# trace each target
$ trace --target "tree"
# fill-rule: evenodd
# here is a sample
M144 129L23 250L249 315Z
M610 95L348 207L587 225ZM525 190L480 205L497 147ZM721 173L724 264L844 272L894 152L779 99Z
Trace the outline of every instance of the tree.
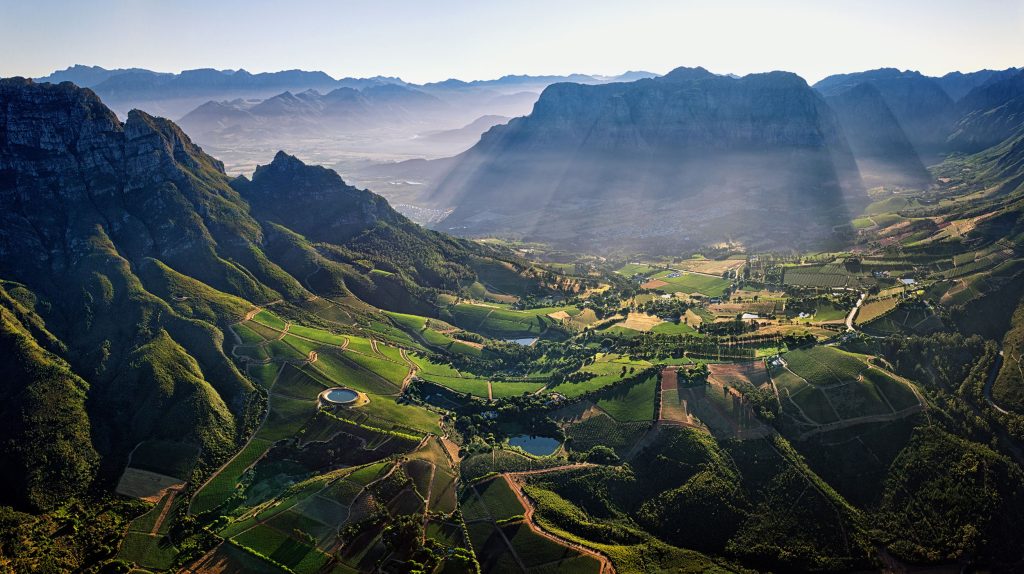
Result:
M588 451L586 461L597 464L617 464L621 461L614 450L609 447L602 445L598 445L593 447Z

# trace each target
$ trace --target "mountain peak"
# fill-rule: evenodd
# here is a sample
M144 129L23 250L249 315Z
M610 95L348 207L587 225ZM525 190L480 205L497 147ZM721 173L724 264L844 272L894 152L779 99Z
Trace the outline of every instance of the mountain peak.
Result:
M678 67L663 76L663 79L675 81L687 81L705 78L715 76L710 72L702 67L699 66L694 68L688 67Z
M307 165L295 156L287 153L280 149L275 155L269 167L270 167L276 170L295 170L306 166Z

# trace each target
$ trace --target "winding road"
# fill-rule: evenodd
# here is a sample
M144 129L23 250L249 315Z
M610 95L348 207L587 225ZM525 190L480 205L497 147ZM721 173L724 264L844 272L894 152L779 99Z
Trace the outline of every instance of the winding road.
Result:
M505 473L502 476L521 503L525 511L523 523L533 532L555 543L591 557L598 561L601 566L599 574L615 574L615 569L609 557L600 552L557 536L544 530L534 520L534 506L532 502L522 489L522 485L519 479L523 476L573 469L585 468L595 466L590 463L567 465L539 470Z

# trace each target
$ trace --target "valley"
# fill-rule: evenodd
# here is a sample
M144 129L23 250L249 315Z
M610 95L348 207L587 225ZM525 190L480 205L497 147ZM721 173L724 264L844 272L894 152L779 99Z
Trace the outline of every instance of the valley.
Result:
M490 81L410 85L395 78L334 79L324 74L156 73L75 68L62 72L96 88L21 78L0 79L0 426L0 570L18 572L355 573L505 574L675 572L1019 571L1024 565L1024 156L1018 110L1024 91L1020 69L932 77L889 69L831 76L811 85L790 72L719 76L701 68L678 68L665 75L507 77ZM294 138L352 137L353 150L377 155L367 141L395 150L380 128L444 142L413 162L360 165L363 180L332 169L347 161L277 144ZM179 123L127 107L134 101L173 109L199 105ZM434 219L423 227L391 205L401 195ZM421 182L422 191L365 189L358 182ZM217 79L219 92L189 86L201 76ZM496 111L491 98L531 93ZM232 170L211 150L234 149Z

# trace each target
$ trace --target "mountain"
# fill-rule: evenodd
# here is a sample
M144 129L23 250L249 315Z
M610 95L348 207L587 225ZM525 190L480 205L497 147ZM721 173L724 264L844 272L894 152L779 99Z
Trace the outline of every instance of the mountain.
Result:
M93 87L115 76L126 74L158 76L168 76L172 74L164 74L139 68L106 69L99 66L74 65L62 70L56 71L44 77L36 78L37 82L59 83L69 81L81 87Z
M438 227L470 234L505 233L530 238L576 241L637 241L649 246L664 242L710 243L735 238L781 245L792 239L794 228L808 241L819 241L831 235L865 197L852 154L836 119L824 100L793 74L778 72L751 75L738 79L714 75L701 68L680 68L660 78L602 85L556 84L545 89L530 115L490 129L477 145L458 157L452 169L430 197L434 204L455 209ZM687 221L682 227L674 217L658 217L672 212ZM624 237L619 230L627 228L634 230Z
M992 70L986 69L967 73L957 72L950 72L936 79L943 89L954 101L958 101L974 89L986 84L1004 79L1020 71L1018 68L1010 68L1003 70Z
M6 467L19 469L5 477L40 477L40 481L3 491L4 500L27 501L44 510L58 502L58 497L83 492L97 475L123 464L125 455L142 440L162 438L184 440L200 446L209 461L232 451L254 396L253 387L221 349L223 321L252 307L241 298L263 303L280 294L257 280L267 269L245 274L227 259L240 257L259 240L259 230L221 172L219 162L202 153L171 123L134 111L124 124L91 92L69 84L35 84L27 79L0 80L0 274L25 309L26 321L46 328L20 331L24 358L7 368L24 370L30 378L4 378L2 391L12 423L4 426L1 457ZM62 379L65 417L74 425L50 425L32 405L41 390ZM203 310L175 304L170 296L184 274L201 280L215 297ZM25 443L16 439L22 431L40 448L62 449L65 454L23 453ZM41 480L62 467L52 465L68 456L65 466L77 469L55 485ZM101 469L73 457L94 449L101 456ZM66 436L78 435L80 448L69 449ZM51 353L32 352L33 343Z
M514 269L513 255L423 229L395 212L381 196L347 186L335 172L303 163L281 152L250 180L227 177L222 163L202 151L174 122L132 110L124 123L90 90L15 78L0 80L0 347L4 354L0 391L6 423L0 431L0 463L5 468L0 503L45 511L98 485L109 487L139 442L158 440L188 445L201 453L197 472L207 472L225 459L252 427L264 399L224 349L226 328L262 304L274 301L297 310L316 296L336 299L350 317L376 312L354 294L380 308L437 314L432 301L442 289L455 293L477 281L476 269L496 262Z
M414 88L396 84L374 84L358 90L344 87L322 94L313 89L295 93L287 91L259 101L237 100L205 103L181 118L180 125L199 138L218 141L222 135L245 133L257 138L284 137L289 135L310 136L328 136L333 133L369 129L389 126L418 125L425 123L432 117L449 113L448 106L440 99Z
M813 85L814 89L826 96L834 96L864 83L869 83L877 89L921 157L931 159L942 151L947 137L956 118L955 104L937 80L923 75L915 71L901 71L891 67L869 71L847 74L831 75Z
M243 70L224 70L204 69L186 70L176 74L155 72L138 68L108 70L100 67L75 66L38 79L39 82L59 83L65 81L93 89L102 99L122 117L133 107L177 118L210 99L260 98L284 91L302 91L310 89L327 90L340 87L340 83L323 72L294 70L253 74ZM376 78L371 80L374 85L389 80Z
M996 145L1010 137L1024 124L1024 70L1014 74L1000 77L973 89L958 102L957 109L960 117L948 139L948 146L951 150L970 153L977 152Z
M825 99L829 106L835 111L857 162L860 173L867 186L892 185L921 188L926 187L931 178L917 153L879 91L872 83L863 83Z

